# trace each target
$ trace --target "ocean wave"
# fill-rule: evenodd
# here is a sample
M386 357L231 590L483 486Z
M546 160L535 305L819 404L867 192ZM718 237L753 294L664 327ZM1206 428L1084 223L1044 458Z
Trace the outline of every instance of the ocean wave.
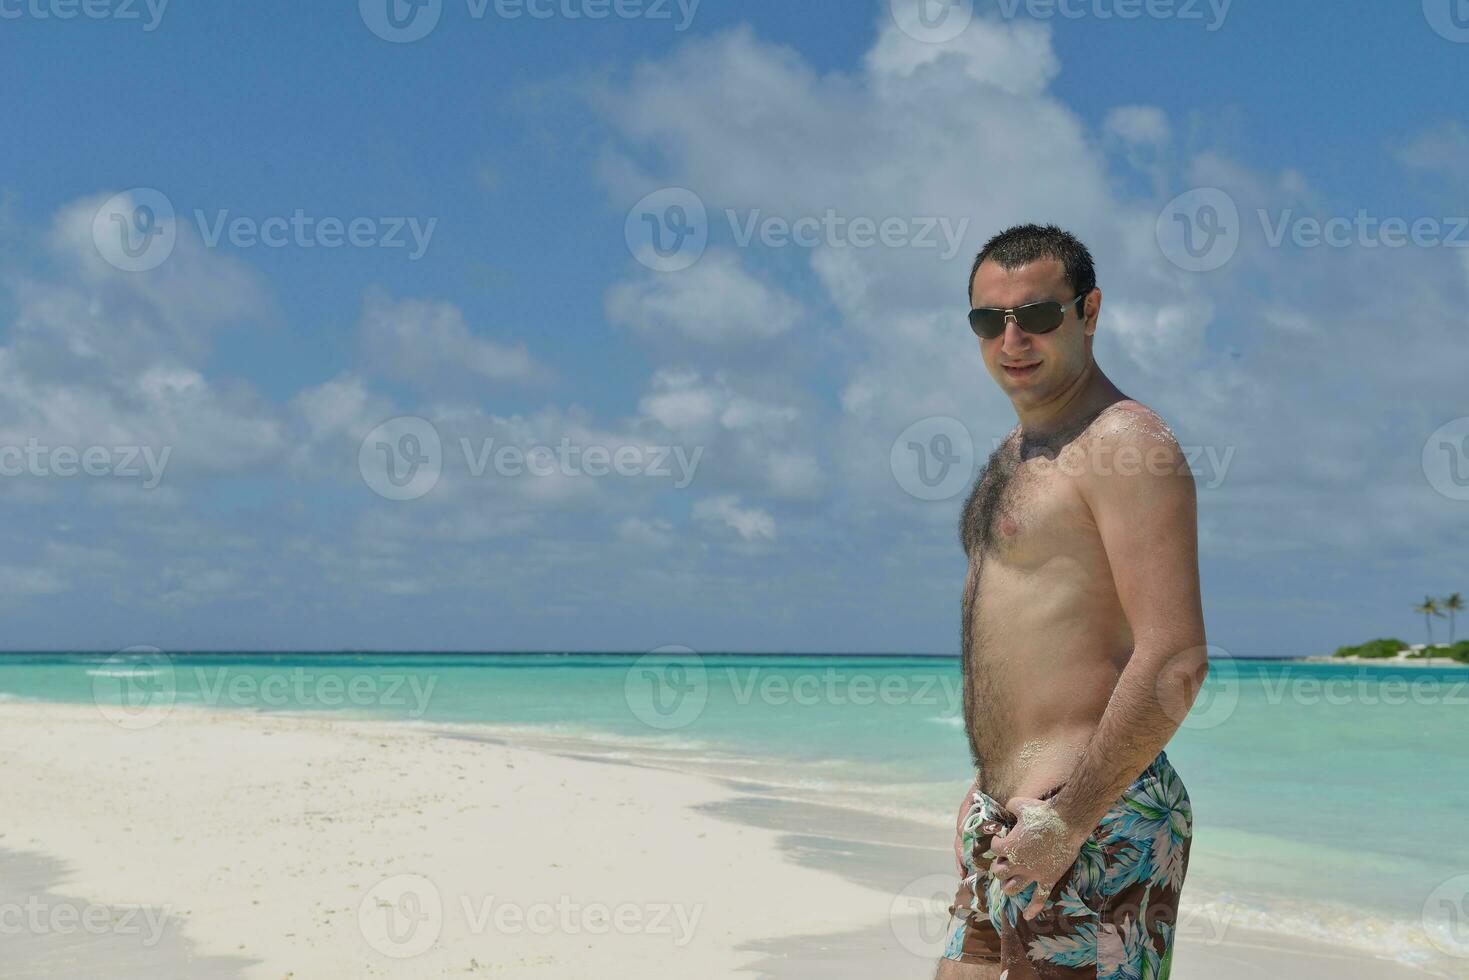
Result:
M1204 930L1212 931L1217 942L1230 926L1289 938L1341 947L1416 968L1433 970L1453 966L1429 941L1421 921L1364 915L1360 907L1351 908L1322 900L1240 898L1231 893L1201 894L1186 883L1178 926L1181 937L1194 933L1207 942Z
M111 666L103 668L85 670L87 675L93 677L115 677L126 678L155 676L160 671L152 665L140 664L136 666Z

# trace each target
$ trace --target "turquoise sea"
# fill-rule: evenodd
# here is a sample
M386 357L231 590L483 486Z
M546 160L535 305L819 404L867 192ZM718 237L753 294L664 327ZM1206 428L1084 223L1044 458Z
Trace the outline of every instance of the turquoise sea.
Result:
M674 648L654 654L160 654L143 648L122 654L0 654L0 699L92 703L124 727L161 723L177 705L205 705L264 711L333 711L441 728L466 725L558 746L676 769L755 779L794 800L818 800L932 826L935 847L947 846L954 814L971 775L960 716L960 674L956 659L943 657L697 655ZM1216 661L1206 688L1168 751L1194 802L1196 833L1185 902L1218 921L1318 938L1411 962L1469 971L1469 669L1283 662Z

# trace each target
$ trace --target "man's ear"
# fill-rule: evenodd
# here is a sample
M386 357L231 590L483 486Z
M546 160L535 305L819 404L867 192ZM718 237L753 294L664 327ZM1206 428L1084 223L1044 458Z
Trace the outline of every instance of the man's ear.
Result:
M1085 335L1090 336L1094 335L1099 315L1102 297L1101 290L1095 286L1084 302Z

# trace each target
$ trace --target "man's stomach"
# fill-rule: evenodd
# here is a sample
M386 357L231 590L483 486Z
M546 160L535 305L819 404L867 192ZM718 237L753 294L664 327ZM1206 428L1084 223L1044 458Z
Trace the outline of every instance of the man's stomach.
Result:
M982 788L1001 801L1014 796L1040 797L1059 786L1070 776L1094 734L1132 650L1125 625L1118 631L1105 616L1075 617L1076 608L1033 623L1023 610L979 619L970 653L969 683L973 686L968 723L980 764Z

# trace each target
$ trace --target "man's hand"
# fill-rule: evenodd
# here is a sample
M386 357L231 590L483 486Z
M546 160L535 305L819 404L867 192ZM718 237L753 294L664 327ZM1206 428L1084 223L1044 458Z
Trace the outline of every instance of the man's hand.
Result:
M1033 898L1022 913L1024 919L1031 920L1041 911L1051 891L1074 862L1091 832L1087 829L1078 830L1070 828L1050 803L1030 798L1014 798L1005 807L1017 817L1017 823L1008 833L994 838L991 852L997 856L990 871L1002 884L1002 891L1013 898L1032 882L1038 883Z

